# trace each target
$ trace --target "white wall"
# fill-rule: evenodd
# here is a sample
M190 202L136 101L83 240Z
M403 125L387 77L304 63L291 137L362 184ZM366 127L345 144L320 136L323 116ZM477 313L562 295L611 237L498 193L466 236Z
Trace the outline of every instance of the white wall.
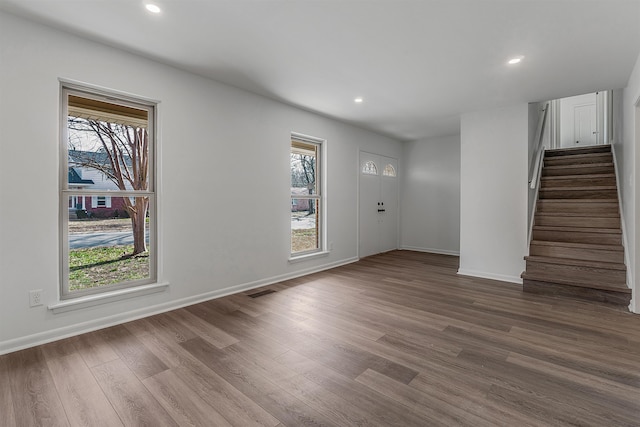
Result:
M403 147L397 141L232 88L153 61L0 13L0 328L0 353L201 300L236 290L355 260L357 255L357 201L358 151L364 149L399 158ZM28 290L42 288L45 304L57 302L59 269L58 222L59 110L61 77L159 100L160 156L159 231L162 279L171 283L167 292L55 315L45 307L28 308ZM328 256L293 264L289 264L289 155L291 130L327 139L328 169L327 181L328 239L335 249ZM235 209L249 198L254 209Z
M636 313L640 313L638 271L640 262L637 258L637 254L640 254L640 240L636 236L636 231L640 229L640 219L637 215L640 211L640 175L637 171L640 166L640 150L637 148L640 142L640 57L639 55L626 88L624 89L622 101L623 119L623 131L622 138L615 138L614 147L618 169L618 178L621 188L626 243L625 248L627 252L628 266L628 280L633 290L633 299L630 309Z
M401 248L405 249L455 255L459 255L460 233L460 135L454 135L404 143L402 183L401 228Z
M491 278L517 283L521 283L520 275L526 266L523 257L527 250L527 190L528 124L528 105L524 103L509 107L464 114L461 118L461 213L460 236L460 274Z

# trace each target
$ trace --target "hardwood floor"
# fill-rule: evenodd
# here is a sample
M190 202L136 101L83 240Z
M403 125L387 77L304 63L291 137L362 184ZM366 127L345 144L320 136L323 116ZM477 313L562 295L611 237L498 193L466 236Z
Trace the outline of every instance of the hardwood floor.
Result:
M640 316L588 302L523 293L518 285L458 276L456 257L395 250L329 271L323 272L10 354L0 357L0 424L4 426L118 426L181 426L192 425L215 426L544 426L549 425L640 426ZM267 289L277 291L252 299L248 295Z

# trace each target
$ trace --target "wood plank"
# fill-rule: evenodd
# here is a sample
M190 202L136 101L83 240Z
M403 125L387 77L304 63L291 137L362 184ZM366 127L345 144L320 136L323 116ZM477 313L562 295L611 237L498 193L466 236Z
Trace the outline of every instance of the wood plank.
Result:
M184 349L172 341L168 340L159 334L146 334L140 338L147 348L151 349L164 363L171 367L172 372L191 388L193 394L211 404L217 411L234 425L251 427L260 426L272 427L280 422L246 396L240 392Z
M602 163L591 163L568 165L545 165L542 170L542 175L545 176L570 175L587 174L603 174L612 173L614 165L608 162L604 162Z
M11 392L10 379L9 381L10 375L7 365L7 357L0 357L0 414L2 414L2 419L6 426L7 427L13 427L17 426L12 394Z
M227 348L226 351L236 357L243 358L247 363L251 363L264 375L274 379L277 385L284 389L340 426L384 425L377 422L369 413L358 408L347 404L340 397L287 367L266 356L261 354L254 348L240 342Z
M494 426L496 420L485 420L469 410L469 399L458 399L455 405L446 401L447 395L442 399L401 383L396 382L372 370L367 370L355 380L370 388L373 392L382 394L408 407L415 408L427 420L434 424L453 425Z
M555 376L542 374L539 370L527 369L511 363L493 360L471 352L463 354L466 362L474 366L476 371L485 376L492 378L492 384L487 396L491 401L494 390L500 390L499 395L509 397L501 403L519 410L521 414L539 419L546 422L557 419L561 419L560 414L569 414L565 422L577 422L577 425L627 425L629 421L627 406L613 398L603 402L600 394L591 388L583 387L564 378L560 381ZM531 413L529 405L540 410L546 406L550 407L542 419L539 413ZM638 419L634 414L632 419ZM569 412L568 408L575 408Z
M176 374L170 371L164 371L142 381L146 387L162 405L165 409L178 424L182 426L190 425L197 426L206 426L211 425L225 427L232 425L217 411L213 407L198 396L194 394L192 389L179 378Z
M99 332L91 332L74 337L74 346L76 350L83 358L88 367L93 367L117 359L118 356L110 345L105 340Z
M91 369L93 374L122 421L127 426L139 425L158 426L174 426L178 425L145 387L136 376L122 360L118 359L95 367Z
M285 424L298 426L325 425L330 426L337 425L324 416L266 378L248 364L230 357L221 350L217 349L199 337L180 344L210 369L215 371L236 388L262 406L269 408L269 412Z
M417 371L398 363L368 351L362 347L352 344L351 338L341 333L333 337L319 329L314 328L306 322L295 322L273 313L261 315L258 319L263 321L262 326L269 335L274 336L280 335L284 337L283 330L287 330L289 339L288 346L302 354L328 366L353 379L368 368L373 369L400 381L407 383L417 375Z
M611 153L611 146L608 144L603 144L601 145L597 145L577 147L558 148L545 150L545 156L550 157L572 155L579 154L602 153Z
M120 419L101 389L80 354L75 353L67 356L57 357L47 357L47 362L70 424L74 426L116 426L123 425Z
M566 280L551 276L545 276L535 273L527 274L526 272L522 274L523 282L523 290L528 293L563 298L571 298L577 300L590 301L622 308L627 308L631 301L631 290L622 286L599 286L595 287L588 284L578 283L573 279Z
M150 323L150 330L153 331L160 329L164 332L166 336L170 336L173 341L177 343L183 342L198 337L199 335L193 331L189 325L179 321L176 321L175 317L170 315L169 313L163 313L144 319Z
M230 345L237 343L238 339L228 334L222 330L194 315L188 311L183 309L168 312L167 315L176 322L179 322L190 327L197 335L219 348L223 348Z
M69 423L42 351L42 347L36 347L8 354L5 358L6 368L11 388L11 395L13 399L13 406L15 413L16 424L23 426L49 425L62 426L68 426Z
M377 395L372 393L370 388L358 382L345 377L326 367L294 351L290 351L278 357L277 361L302 375L306 378L337 395L349 404L361 409L375 417L375 422L391 426L420 426L429 425L428 420L403 405L384 395Z
M76 348L74 344L75 340L75 337L55 341L51 343L45 344L41 347L45 359L50 360L59 357L63 357L71 355L76 353Z
M507 358L507 362L538 371L542 374L546 375L550 375L560 379L568 379L582 387L605 391L616 399L618 406L622 406L622 411L626 410L631 418L636 413L639 396L635 387L631 386L592 374L578 371L569 367L559 366L558 364L549 362L530 356L514 353ZM603 401L610 400L607 396L603 396Z
M140 342L134 335L129 332L125 326L119 325L99 331L100 335L109 343L121 360L127 364L139 379L143 379L168 369L166 365L163 363Z

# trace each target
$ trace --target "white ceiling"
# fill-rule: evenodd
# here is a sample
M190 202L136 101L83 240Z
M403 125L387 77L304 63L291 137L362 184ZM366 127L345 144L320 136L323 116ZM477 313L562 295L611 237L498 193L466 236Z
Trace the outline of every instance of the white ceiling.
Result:
M156 0L163 13L154 16L144 9L142 0L0 0L0 8L68 31L162 61L221 82L364 127L405 141L458 132L460 113L524 102L538 101L625 86L640 49L640 0L215 0ZM513 55L525 55L523 62L514 67L505 64ZM352 102L357 95L364 98L362 105Z

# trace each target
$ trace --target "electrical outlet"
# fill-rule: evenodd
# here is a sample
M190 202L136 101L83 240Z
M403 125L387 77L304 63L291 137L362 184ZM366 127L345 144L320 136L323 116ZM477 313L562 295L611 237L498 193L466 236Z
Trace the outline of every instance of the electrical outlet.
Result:
M333 241L330 241L328 247L328 248L330 251L333 250Z
M30 292L29 290L29 295L30 307L34 307L43 305L42 300L42 290L31 290Z

